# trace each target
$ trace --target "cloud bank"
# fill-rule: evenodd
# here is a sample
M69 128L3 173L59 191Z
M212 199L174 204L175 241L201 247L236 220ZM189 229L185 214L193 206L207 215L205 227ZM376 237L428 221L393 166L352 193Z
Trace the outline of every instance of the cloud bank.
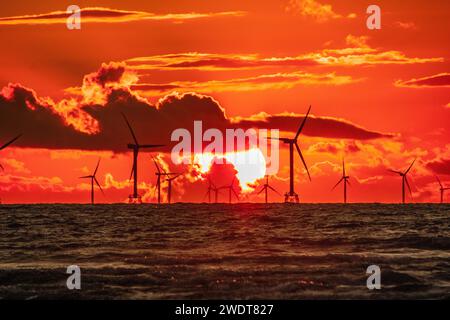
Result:
M263 113L245 118L227 118L224 108L213 97L196 93L172 93L159 100L156 104L152 104L129 88L135 79L134 73L127 70L125 64L111 63L102 65L98 71L85 76L81 88L83 96L79 99L71 98L55 102L51 99L39 97L33 90L17 84L10 84L2 89L0 96L0 138L8 138L12 133L23 132L24 136L17 142L16 146L40 148L126 151L126 143L131 142L131 137L119 113L125 113L134 127L140 143L151 144L167 144L174 129L180 128L193 129L193 121L203 120L203 129L216 128L223 130L227 128L271 128L294 133L304 116L290 113L271 115ZM327 117L312 116L305 128L304 133L308 136L362 140L391 137L392 135L369 130L342 119Z

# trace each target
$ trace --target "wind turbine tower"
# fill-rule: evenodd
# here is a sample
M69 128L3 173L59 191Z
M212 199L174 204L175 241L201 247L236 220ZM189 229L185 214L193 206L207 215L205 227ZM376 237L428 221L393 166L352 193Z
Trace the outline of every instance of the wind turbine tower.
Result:
M347 183L350 187L350 182L348 181L350 177L347 175L346 174L345 167L345 163L343 159L342 167L343 171L342 172L342 176L341 178L332 189L333 190L342 182L344 182L344 203L347 203Z
M414 160L411 164L406 171L403 172L395 170L388 169L388 170L401 176L402 178L402 202L404 205L405 201L405 183L411 195L412 195L411 189L407 178L407 175L416 160L415 158Z
M268 178L269 179L268 175L265 176L266 180L266 181L262 188L257 194L258 195L265 191L265 202L267 205L268 201L268 189L269 189L275 192L281 196L281 194L271 186L269 184Z
M104 194L103 190L96 177L97 172L99 167L100 161L100 159L99 159L96 167L92 175L90 175L79 177L82 179L90 179L91 181L91 204L94 204L94 182L95 182L103 194Z
M267 138L270 139L276 139L281 141L289 145L290 169L290 185L289 192L285 192L285 202L293 202L298 203L299 199L298 195L294 190L294 145L296 149L307 172L310 182L311 180L309 171L303 156L300 148L298 144L298 138L303 129L311 109L311 106L310 106L296 134L294 138Z
M123 118L127 125L132 136L134 143L127 144L127 148L133 151L133 163L132 170L130 176L130 181L133 176L133 194L129 196L129 203L142 203L141 197L138 193L138 156L140 149L161 147L165 145L157 144L139 144L139 143L133 129L124 113L122 113Z

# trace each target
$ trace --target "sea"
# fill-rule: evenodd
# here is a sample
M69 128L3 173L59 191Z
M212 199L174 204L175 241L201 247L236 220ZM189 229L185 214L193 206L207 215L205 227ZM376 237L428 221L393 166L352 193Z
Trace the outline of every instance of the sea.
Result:
M0 205L0 299L310 299L450 299L450 204L256 204L248 203L226 204L197 204L177 203L169 205L144 204L140 205L113 204L109 205ZM69 289L66 283L71 274L68 266L78 266L80 289ZM368 279L373 275L370 268L378 268L379 289L368 284Z

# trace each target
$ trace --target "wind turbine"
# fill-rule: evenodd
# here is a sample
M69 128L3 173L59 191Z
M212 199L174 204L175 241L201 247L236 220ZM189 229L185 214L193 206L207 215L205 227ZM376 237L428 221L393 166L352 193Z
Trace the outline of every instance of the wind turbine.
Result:
M208 178L209 183L207 191L203 199L204 200L207 196L208 198L208 202L211 203L211 193L214 192L216 193L215 197L215 201L217 204L217 190L218 190L216 186L212 183L212 181Z
M233 177L233 179L230 185L226 186L223 186L217 189L216 190L216 203L217 201L217 194L219 189L228 189L229 193L229 202L231 205L232 199L232 192L239 201L239 196L235 190L234 188L234 184L236 177Z
M350 177L346 175L345 167L345 163L343 159L342 167L343 171L342 172L342 176L341 178L332 189L333 191L343 180L344 182L344 203L347 203L347 184L350 185L350 183L348 180Z
M100 185L96 177L96 174L98 170L100 162L100 159L99 159L96 167L93 174L91 175L83 176L79 178L84 179L88 178L91 179L91 204L94 204L94 182L95 182L103 194L104 194L103 190Z
M157 200L158 198L158 204L162 203L161 202L161 177L163 176L180 175L176 173L166 173L164 169L160 168L158 164L154 158L152 158L157 170L158 171L154 173L157 177L156 187L157 189L158 195Z
M180 174L176 174L176 175L172 177L166 178L166 180L168 183L168 202L170 205L171 201L171 196L172 184L171 184L173 180L174 180L180 176L182 175Z
M404 205L405 201L405 183L411 195L412 195L411 189L407 178L407 175L416 160L415 158L414 160L411 164L406 171L403 172L389 169L388 170L394 173L395 173L399 174L402 178L402 202Z
M298 145L297 141L299 136L302 131L311 109L311 106L310 106L296 134L294 138L267 138L270 139L276 139L281 141L289 145L290 165L290 187L289 192L285 192L285 202L291 202L295 201L297 203L299 202L299 198L297 193L295 193L294 188L294 144L305 168L307 172L310 182L311 180L309 171L301 151Z
M126 146L133 151L133 165L132 170L130 176L130 181L133 175L133 194L129 196L130 202L137 203L142 203L141 198L138 192L138 167L137 169L138 161L138 154L140 149L148 148L152 148L164 146L159 144L155 145L156 144L145 144L141 145L138 141L132 127L129 122L124 113L121 113L129 129L135 144L130 143Z
M7 142L0 147L0 151L4 149L13 143L23 135L21 134L20 134L11 140ZM0 169L4 170L3 166L0 163Z
M439 184L440 188L440 203L443 203L444 199L444 193L446 190L450 190L450 187L443 187L443 186L439 178L438 177L437 175L436 178Z
M257 193L257 195L261 194L264 190L265 192L265 202L267 205L268 201L268 189L270 189L275 192L281 196L281 194L271 186L269 184L268 180L269 178L267 174L266 177L266 182L263 186L261 190Z

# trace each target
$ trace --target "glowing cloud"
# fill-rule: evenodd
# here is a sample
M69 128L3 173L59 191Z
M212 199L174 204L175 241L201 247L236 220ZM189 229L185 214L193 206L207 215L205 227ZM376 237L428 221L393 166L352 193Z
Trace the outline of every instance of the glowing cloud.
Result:
M342 18L342 15L335 13L331 5L327 4L322 4L317 1L313 0L291 0L286 8L286 11L301 15L301 16L310 17L314 19L318 22L325 22L329 20L334 19ZM346 16L349 18L355 18L357 14L351 13Z
M197 19L216 17L224 17L228 16L235 17L240 17L247 13L240 11L219 12L211 13L179 13L157 14L140 11L131 11L107 8L99 7L88 7L81 9L81 18L82 23L115 23L137 21L161 21L178 22ZM0 17L0 25L25 25L48 24L65 24L70 14L64 11L55 11L48 13L40 14L5 17Z

